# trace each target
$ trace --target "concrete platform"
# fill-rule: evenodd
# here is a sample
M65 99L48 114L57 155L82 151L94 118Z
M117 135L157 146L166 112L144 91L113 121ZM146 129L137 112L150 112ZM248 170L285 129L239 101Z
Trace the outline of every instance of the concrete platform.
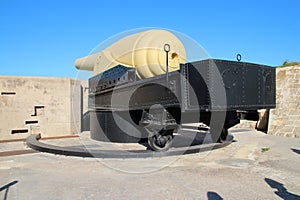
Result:
M239 129L230 131L236 141L226 147L194 154L166 157L149 158L115 159L90 158L72 157L36 152L27 152L22 155L22 150L29 150L23 142L0 143L0 198L7 199L300 199L300 139L266 135L260 132ZM82 137L42 141L49 144L65 146L92 145ZM119 148L131 149L133 146L128 147L120 146ZM12 153L18 151L17 156Z

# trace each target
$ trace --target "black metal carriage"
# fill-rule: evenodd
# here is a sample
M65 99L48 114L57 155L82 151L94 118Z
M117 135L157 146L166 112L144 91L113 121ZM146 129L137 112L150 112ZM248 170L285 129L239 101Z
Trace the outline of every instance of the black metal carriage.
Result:
M147 139L150 146L153 150L160 151L168 150L172 144L173 132L180 129L182 124L189 123L197 123L201 122L209 127L213 141L222 142L227 138L229 128L239 123L241 118L257 120L258 116L257 110L275 108L275 68L268 66L243 62L210 59L180 65L180 70L145 79L139 80L134 69L119 65L89 79L89 104L91 137L97 140L115 142L137 142Z

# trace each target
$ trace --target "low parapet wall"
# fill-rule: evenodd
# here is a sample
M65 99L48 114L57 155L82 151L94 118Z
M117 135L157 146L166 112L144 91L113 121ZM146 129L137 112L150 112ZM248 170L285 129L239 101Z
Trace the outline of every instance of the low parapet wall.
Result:
M30 77L0 76L0 140L6 140L23 139L32 134L36 134L40 133L43 137L52 137L72 135L76 134L81 130L82 104L81 95L82 97L82 88L80 82L69 78Z

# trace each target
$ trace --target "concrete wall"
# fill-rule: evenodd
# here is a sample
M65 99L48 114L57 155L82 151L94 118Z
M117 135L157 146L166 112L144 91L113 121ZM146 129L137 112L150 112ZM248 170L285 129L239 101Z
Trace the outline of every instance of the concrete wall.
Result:
M77 134L81 129L80 125L82 116L82 102L81 98L82 94L82 89L80 81L76 81L72 79L66 78L31 77L16 77L0 76L0 140L19 139L25 138L31 134L37 133L41 133L42 137L63 136Z
M81 81L82 91L82 114L81 127L81 131L89 131L90 129L90 116L88 110L88 92L89 94L88 85L88 81Z
M270 114L269 123L269 134L287 136L300 138L300 65L296 66L286 67L281 68L277 68L276 73L277 76L276 81L276 85L277 89L276 91L277 105L276 109L271 110Z

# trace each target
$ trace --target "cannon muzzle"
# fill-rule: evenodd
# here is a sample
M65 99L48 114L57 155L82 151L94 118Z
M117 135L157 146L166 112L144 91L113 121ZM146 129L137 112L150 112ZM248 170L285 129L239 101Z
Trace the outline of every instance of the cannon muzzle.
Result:
M92 71L96 74L100 73L119 64L129 67L135 67L138 78L146 78L161 74L166 73L166 54L164 50L164 44L170 44L170 52L168 53L169 67L169 71L179 70L180 63L185 63L186 59L186 52L184 46L178 38L171 32L164 30L158 30L154 29L126 36L105 49L95 54L80 58L75 61L75 67L80 70L87 70Z

